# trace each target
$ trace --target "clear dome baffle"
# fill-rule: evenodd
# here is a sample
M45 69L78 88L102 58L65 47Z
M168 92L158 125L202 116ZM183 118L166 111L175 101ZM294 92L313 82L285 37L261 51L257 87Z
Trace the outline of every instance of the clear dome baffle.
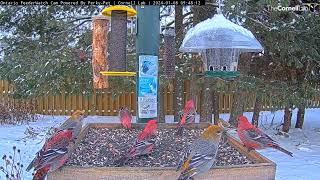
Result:
M242 52L259 52L263 51L263 47L261 45L258 41L250 31L232 22L227 19L221 14L215 14L214 17L201 22L194 27L189 30L186 35L179 50L182 52L202 52L207 49L224 48L238 49Z

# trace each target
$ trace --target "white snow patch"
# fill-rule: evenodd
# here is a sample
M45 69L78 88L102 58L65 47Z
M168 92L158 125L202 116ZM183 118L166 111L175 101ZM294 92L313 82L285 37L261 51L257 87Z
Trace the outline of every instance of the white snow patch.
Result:
M280 124L283 122L284 111L283 110L273 113L264 111L260 113L260 117L259 121L261 129L269 135L283 147L292 152L294 157L287 156L287 155L276 150L271 149L259 150L259 152L277 164L276 173L276 180L316 180L320 178L320 135L319 131L320 127L320 109L306 109L305 120L303 130L294 128L297 116L297 109L294 109L292 119L292 129L290 129L288 138L276 134ZM229 117L229 114L222 114L219 116L227 121ZM253 113L244 113L244 115L248 117L249 120L251 120ZM233 134L237 137L236 133ZM273 124L271 124L273 118Z

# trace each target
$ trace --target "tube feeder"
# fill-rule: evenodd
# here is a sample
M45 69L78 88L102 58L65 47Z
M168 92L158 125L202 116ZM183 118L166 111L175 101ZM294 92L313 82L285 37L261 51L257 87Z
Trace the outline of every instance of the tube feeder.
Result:
M127 19L128 17L132 17L136 15L136 10L127 6L111 6L106 8L102 11L102 15L107 16L111 16L111 31L109 49L109 70L112 71L121 72L125 72L127 68L126 54L127 38Z
M164 34L164 58L163 56L164 62L164 74L169 78L174 78L175 74L175 55L176 51L175 46L175 32L174 28L166 28L164 31L163 36Z

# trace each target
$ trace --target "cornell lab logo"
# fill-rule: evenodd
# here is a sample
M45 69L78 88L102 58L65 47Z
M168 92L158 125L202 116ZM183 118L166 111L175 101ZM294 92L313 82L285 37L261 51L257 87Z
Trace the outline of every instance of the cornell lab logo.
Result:
M291 6L280 6L282 5L276 6L272 6L268 5L268 10L271 11L298 11L303 12L301 11L318 12L319 14L320 4L320 3L302 3L301 5Z

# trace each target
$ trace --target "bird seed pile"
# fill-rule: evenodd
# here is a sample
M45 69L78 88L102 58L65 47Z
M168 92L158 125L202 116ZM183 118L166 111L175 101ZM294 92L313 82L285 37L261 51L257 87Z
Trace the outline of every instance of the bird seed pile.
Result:
M130 130L122 129L98 128L99 129L91 128L85 138L81 142L68 160L67 165L89 167L114 167L114 161L118 160L132 145L139 133L143 129L134 129ZM175 135L177 129L158 129L156 146L152 154L133 158L128 161L126 165L132 167L176 167L181 155L185 148L198 138L203 129L185 129L183 132L183 136L179 136ZM217 166L234 165L251 164L253 163L249 159L227 143L221 144L220 142L217 159Z

